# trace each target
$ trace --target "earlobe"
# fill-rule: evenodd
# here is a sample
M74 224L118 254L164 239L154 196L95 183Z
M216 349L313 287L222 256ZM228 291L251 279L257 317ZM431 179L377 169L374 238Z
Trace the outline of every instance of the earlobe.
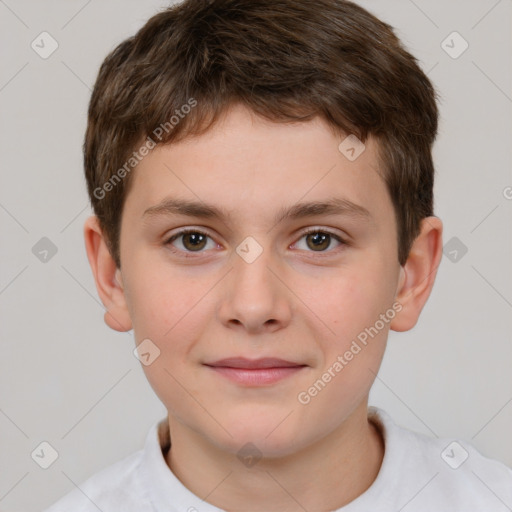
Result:
M88 258L93 274L97 290L101 300L106 309L104 319L108 326L117 331L122 332L130 331L132 325L125 298L120 269L117 268L114 260L111 255L109 250L98 220L97 216L91 216L86 221L84 225L84 236L86 249Z
M390 328L395 331L406 331L412 329L416 324L420 314L432 290L437 272L442 256L442 221L436 217L428 217L422 220L420 233L413 243L406 263L400 270L396 299L403 308L390 324Z

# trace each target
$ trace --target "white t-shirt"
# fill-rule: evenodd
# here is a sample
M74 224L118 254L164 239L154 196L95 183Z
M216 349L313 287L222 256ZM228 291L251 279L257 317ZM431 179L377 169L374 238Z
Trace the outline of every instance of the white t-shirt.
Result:
M464 442L445 439L433 439L397 426L383 410L373 407L369 407L369 418L380 430L384 438L385 450L382 466L376 479L367 491L336 512L503 512L512 510L512 470L501 463L484 457L472 447ZM144 448L95 474L51 507L46 512L224 512L195 495L182 484L167 466L163 453L169 446L169 435L167 419L155 423L149 431Z

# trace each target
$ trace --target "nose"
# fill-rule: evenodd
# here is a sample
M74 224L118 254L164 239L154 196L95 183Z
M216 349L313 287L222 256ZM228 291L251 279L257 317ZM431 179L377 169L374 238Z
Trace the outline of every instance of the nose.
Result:
M254 334L274 332L287 326L290 322L292 311L291 301L293 297L286 285L282 269L272 257L269 250L265 249L255 261L249 262L245 260L237 254L233 254L233 268L228 274L223 285L218 313L220 320L226 327L238 329Z

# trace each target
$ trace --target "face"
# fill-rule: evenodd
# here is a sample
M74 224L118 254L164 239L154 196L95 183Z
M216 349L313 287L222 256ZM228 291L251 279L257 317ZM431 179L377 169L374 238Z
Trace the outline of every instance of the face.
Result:
M233 454L249 441L269 455L282 456L309 445L339 429L366 400L383 355L400 278L394 210L379 171L376 142L370 138L360 156L351 162L338 148L344 137L335 136L322 119L293 124L266 121L237 105L205 134L167 146L158 146L138 164L123 212L120 241L121 270L118 274L137 344L148 338L161 354L150 364L143 367L150 383L173 419ZM233 369L251 363L271 369ZM263 361L266 357L287 362ZM236 357L239 361L218 362Z

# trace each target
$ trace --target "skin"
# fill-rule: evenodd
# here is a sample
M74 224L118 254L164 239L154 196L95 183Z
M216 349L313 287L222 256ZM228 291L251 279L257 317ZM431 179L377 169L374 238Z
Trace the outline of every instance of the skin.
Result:
M380 434L367 417L368 395L383 356L389 329L404 331L413 328L431 292L442 253L442 222L436 217L425 218L405 266L398 265L395 212L378 169L377 141L370 137L362 154L352 163L338 149L341 140L320 117L304 123L273 123L236 104L207 133L165 146L158 146L138 164L123 211L120 240L121 269L116 269L95 216L86 221L84 231L87 252L109 327L119 331L133 330L137 344L148 338L160 349L160 356L143 369L152 387L167 409L172 443L166 462L177 477L194 493L226 511L331 511L348 503L367 490L378 474L384 449ZM237 385L203 364L234 355L250 358L276 357L307 365L292 376L271 385L252 387ZM402 309L306 406L298 401L298 393L307 390L348 349L355 337L399 301ZM370 218L328 214L273 222L277 212L299 202L324 201L333 197L347 199L369 210ZM146 209L170 197L209 203L228 212L225 219L190 217L182 215L143 215ZM198 253L185 235L167 244L168 239L184 226L208 232L207 244ZM264 250L254 262L248 264L235 250L247 236L253 237ZM319 250L303 232L307 227L340 236L347 244L340 244L334 237ZM246 468L236 454L249 441L263 454L257 464Z

